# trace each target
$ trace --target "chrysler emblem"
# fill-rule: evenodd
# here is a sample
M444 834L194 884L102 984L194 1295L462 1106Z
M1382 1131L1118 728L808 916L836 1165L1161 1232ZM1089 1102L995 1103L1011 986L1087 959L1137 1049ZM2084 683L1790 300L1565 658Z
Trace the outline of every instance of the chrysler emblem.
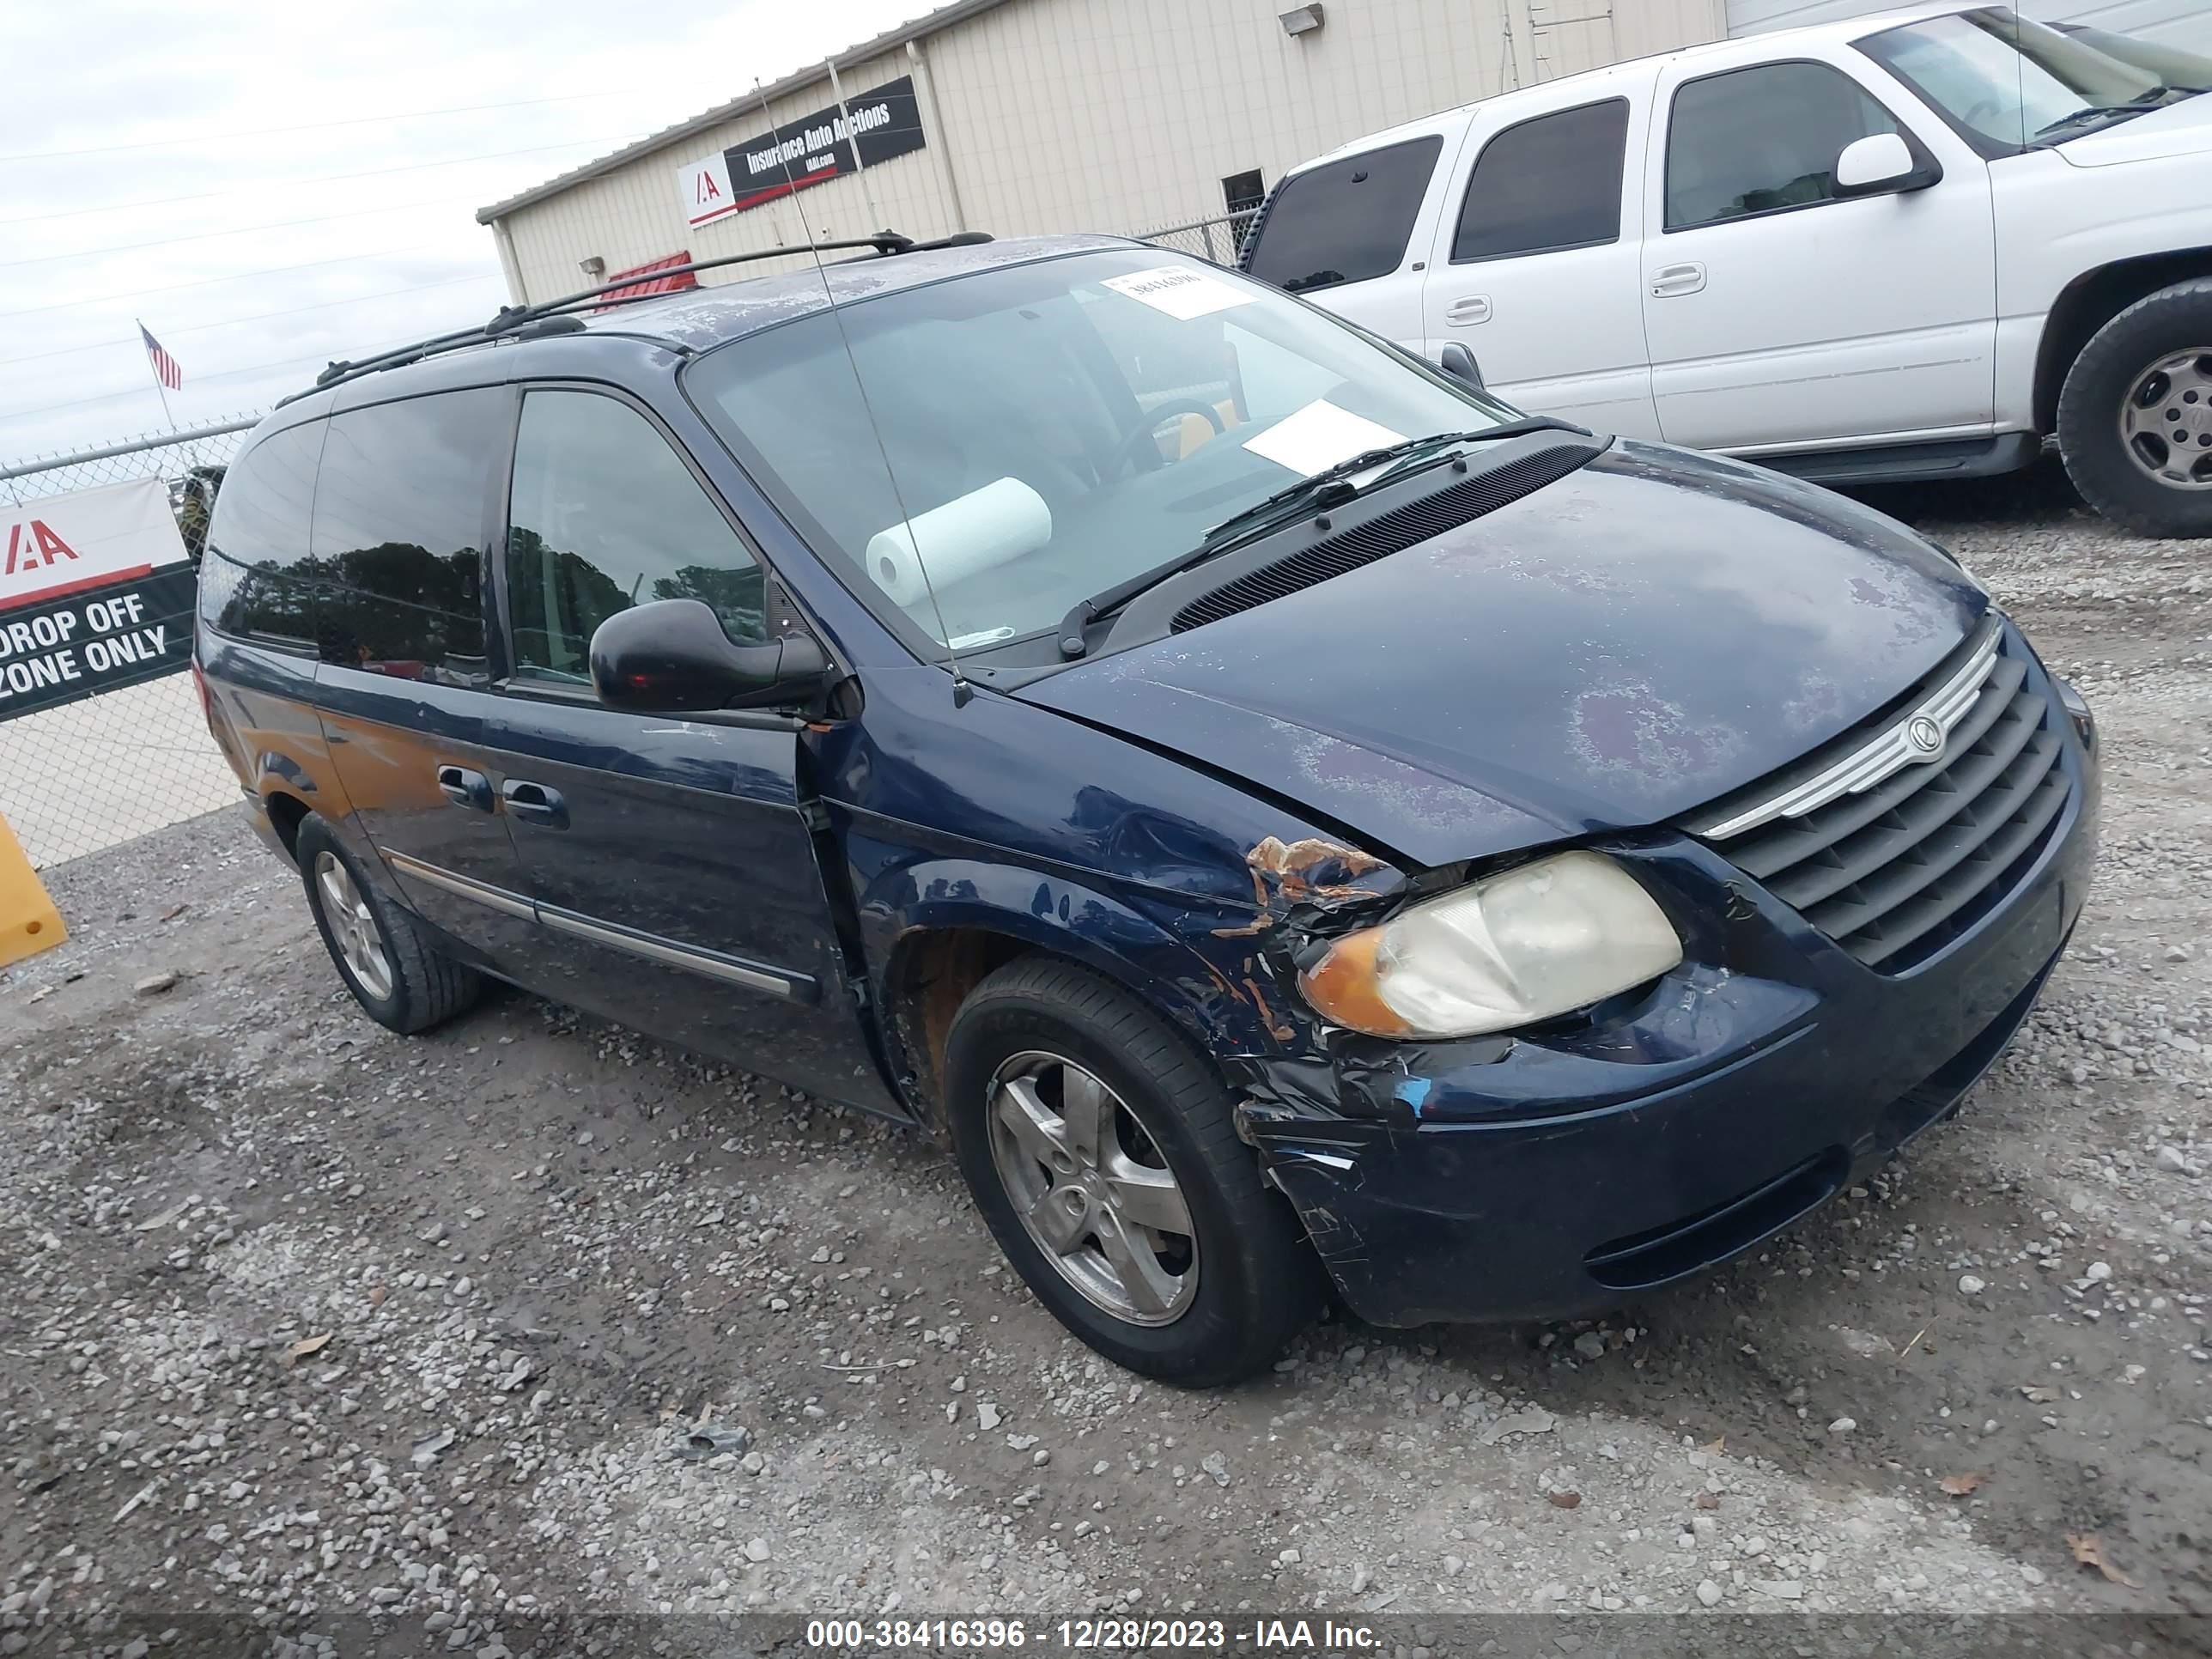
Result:
M1916 715L1906 724L1905 734L1907 744L1917 758L1930 758L1939 754L1944 746L1945 734L1941 726L1933 719L1926 715Z

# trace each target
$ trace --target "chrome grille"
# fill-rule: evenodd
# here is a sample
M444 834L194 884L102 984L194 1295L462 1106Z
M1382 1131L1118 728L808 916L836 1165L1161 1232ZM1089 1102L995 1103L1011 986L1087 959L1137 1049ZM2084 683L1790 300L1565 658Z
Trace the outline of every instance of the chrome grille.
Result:
M1995 617L1911 691L1898 710L1840 738L1796 765L1712 806L1686 825L1866 965L1893 974L1923 961L1968 929L2016 885L2055 830L2071 787L2062 764L2061 714L2040 685L2022 644ZM1941 747L1917 765L1906 730L1928 720L1945 733Z

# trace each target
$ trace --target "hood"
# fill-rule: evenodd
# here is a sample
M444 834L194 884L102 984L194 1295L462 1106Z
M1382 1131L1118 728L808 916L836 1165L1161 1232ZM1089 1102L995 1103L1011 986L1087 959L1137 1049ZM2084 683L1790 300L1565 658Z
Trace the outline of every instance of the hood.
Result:
M1431 866L1516 849L1571 836L1668 821L1792 761L1882 708L1955 647L1986 610L1987 599L1956 565L1900 525L1822 489L1732 460L1624 442L1566 478L1412 549L1226 619L1066 669L1021 690L1024 699L1175 751L1333 818L1380 848Z
M2202 94L2053 146L2054 152L2070 164L2081 167L2094 167L2212 152L2212 94Z

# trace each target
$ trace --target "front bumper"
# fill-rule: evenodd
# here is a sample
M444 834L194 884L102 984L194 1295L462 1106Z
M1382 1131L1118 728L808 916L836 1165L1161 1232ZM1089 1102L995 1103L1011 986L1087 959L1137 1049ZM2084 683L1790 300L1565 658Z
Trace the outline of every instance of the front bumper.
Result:
M2079 716L2063 758L2074 787L2062 817L2030 869L1974 927L1909 971L1890 975L1866 968L1701 843L1677 837L1620 848L1691 939L1691 960L1638 1004L1595 1024L1538 1036L1425 1046L1358 1041L1340 1047L1328 1067L1255 1071L1238 1126L1297 1212L1348 1305L1376 1325L1562 1317L1597 1310L1741 1254L1824 1201L1956 1107L2024 1020L2076 921L2094 863L2099 784L2094 734Z

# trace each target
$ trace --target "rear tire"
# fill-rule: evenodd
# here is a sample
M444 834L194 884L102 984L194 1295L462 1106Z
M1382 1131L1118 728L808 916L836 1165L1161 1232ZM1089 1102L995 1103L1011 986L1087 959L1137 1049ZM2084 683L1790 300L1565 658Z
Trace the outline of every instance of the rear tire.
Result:
M385 1027L404 1036L424 1031L468 1010L483 994L483 977L446 955L423 922L383 896L319 816L310 814L301 821L294 848L319 931L343 983L366 1012Z
M2087 502L2108 520L2142 535L2164 538L2212 537L2212 279L2197 279L2162 289L2120 312L2094 334L2070 367L2060 397L2057 423L2061 452L2069 477Z
M1132 1371L1189 1388L1227 1384L1266 1368L1325 1304L1324 1275L1288 1202L1263 1187L1255 1155L1235 1136L1230 1093L1200 1054L1158 1015L1101 976L1068 963L1036 957L1012 963L985 979L958 1011L946 1039L945 1112L958 1163L988 1224L1016 1270L1060 1322L1103 1355Z

